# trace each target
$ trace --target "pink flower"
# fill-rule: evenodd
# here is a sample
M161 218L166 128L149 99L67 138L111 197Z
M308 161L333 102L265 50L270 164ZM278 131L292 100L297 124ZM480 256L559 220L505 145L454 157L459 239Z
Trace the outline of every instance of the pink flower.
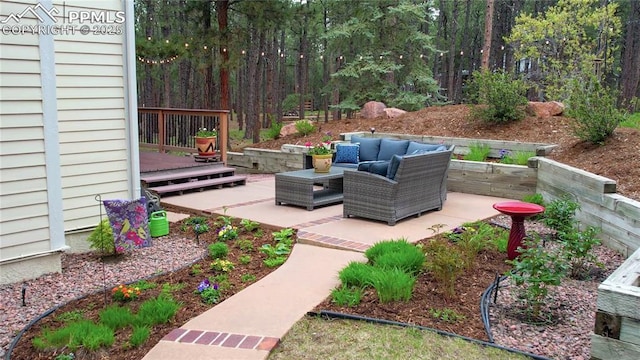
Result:
M313 144L309 141L308 140L305 144L306 147L311 147L312 145Z

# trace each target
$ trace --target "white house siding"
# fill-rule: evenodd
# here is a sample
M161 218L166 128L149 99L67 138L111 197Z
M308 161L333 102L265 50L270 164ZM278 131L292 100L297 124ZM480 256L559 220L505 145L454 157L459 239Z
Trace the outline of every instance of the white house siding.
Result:
M136 98L128 92L127 66L126 53L125 28L134 24L121 24L122 34L58 34L46 37L36 34L0 35L0 283L10 282L52 271L60 271L59 251L65 249L65 239L77 238L78 231L88 231L98 223L101 210L96 195L106 199L129 199L136 196L135 176L131 172L131 165L137 162L137 155L132 159L129 127L137 123L127 121L130 114L128 98ZM120 0L18 1L0 3L0 20L38 4L48 9L55 7L60 11L57 23L63 23L63 11L104 12L129 11L133 7ZM21 24L39 24L35 17L28 15L20 20ZM46 127L48 117L53 104L55 125ZM40 67L47 62L52 65L49 78Z
M22 37L1 35L0 66L0 262L0 281L6 282L20 276L31 274L11 260L27 254L47 253L50 249L50 243L44 135L42 89L39 48L39 40L37 36ZM0 9L1 18L12 12L24 8L25 4L15 3L3 3ZM60 268L54 263L43 264L44 271L55 271Z

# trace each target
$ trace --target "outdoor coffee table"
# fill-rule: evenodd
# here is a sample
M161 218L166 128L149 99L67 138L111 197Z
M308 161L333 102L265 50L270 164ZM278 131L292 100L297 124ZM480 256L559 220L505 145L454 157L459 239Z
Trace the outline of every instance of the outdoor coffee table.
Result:
M343 200L343 174L344 168L336 167L331 167L330 171L326 173L318 173L313 169L302 170L280 173L275 174L276 197L275 200L276 205L288 204L306 207L308 210L312 210L316 207L329 204L341 203ZM323 184L319 187L317 184Z

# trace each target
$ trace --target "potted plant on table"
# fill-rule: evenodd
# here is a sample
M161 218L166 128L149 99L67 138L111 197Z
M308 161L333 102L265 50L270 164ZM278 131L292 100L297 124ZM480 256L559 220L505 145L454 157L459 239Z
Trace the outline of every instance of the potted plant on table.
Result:
M331 141L326 141L313 146L309 141L305 145L308 149L307 154L312 156L312 162L315 172L324 173L329 172L331 167L333 155L331 148Z
M207 130L207 128L200 128L196 134L195 139L196 147L198 151L198 155L203 156L212 156L216 154L216 150L217 132L215 129L211 130Z

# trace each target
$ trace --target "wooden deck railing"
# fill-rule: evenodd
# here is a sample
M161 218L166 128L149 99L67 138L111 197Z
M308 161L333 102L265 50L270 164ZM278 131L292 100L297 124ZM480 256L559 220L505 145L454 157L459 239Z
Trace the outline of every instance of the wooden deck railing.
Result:
M194 136L200 128L213 129L218 129L217 148L221 155L221 161L226 164L226 157L228 130L228 110L221 110L177 109L171 108L138 108L138 121L139 145L141 149L155 149L159 152L173 151L195 153L196 149Z

